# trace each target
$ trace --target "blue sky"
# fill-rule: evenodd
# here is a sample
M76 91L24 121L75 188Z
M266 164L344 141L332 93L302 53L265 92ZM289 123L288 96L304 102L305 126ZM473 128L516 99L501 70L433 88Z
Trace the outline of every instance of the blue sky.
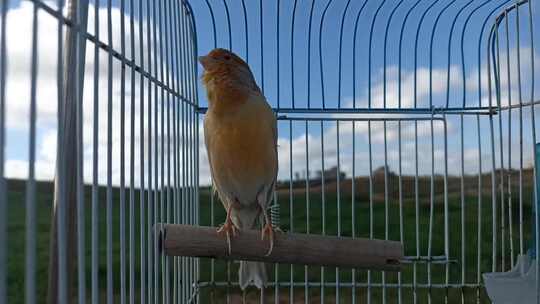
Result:
M281 97L274 96L277 85L277 74L276 1L263 1L263 20L265 81L264 85L270 100L277 105L277 99L285 99L279 104L286 107L292 105L291 74L291 41L294 45L295 90L294 95L297 107L307 107L307 61L309 16L311 5L310 1L298 1L295 16L294 38L291 39L291 27L294 1L281 1L280 16L280 81ZM373 29L371 52L372 85L382 80L384 41L385 30L391 11L401 2L391 21L388 32L387 55L387 67L396 67L398 63L398 47L400 32L404 16L415 1L388 1L382 6ZM323 67L326 85L326 99L327 107L337 106L340 26L347 1L332 1L326 15L322 31L323 57ZM375 12L381 1L368 1L363 10L359 20L357 40L357 98L365 94L368 83L368 59L370 27ZM343 25L341 103L346 104L345 99L352 99L352 53L354 25L358 11L362 8L363 1L352 1L346 13ZM454 1L441 17L435 32L433 46L433 69L446 69L450 26L458 10L470 1ZM311 59L312 81L311 90L312 106L320 107L322 99L321 95L318 42L320 36L319 25L322 13L327 1L315 1L313 20L311 48ZM476 52L478 48L479 34L483 20L493 8L498 6L504 1L491 1L470 19L465 36L464 52L468 71L473 71L476 67ZM260 10L259 1L246 1L249 29L248 27L250 63L261 84L260 34L259 21ZM409 17L403 35L402 68L405 72L414 70L415 37L420 16L433 1L420 1ZM417 67L429 67L429 46L434 21L440 11L451 1L438 1L425 17L418 38L418 57ZM214 47L214 42L209 14L204 1L193 1L193 5L196 17L199 40L199 49L202 53ZM244 20L240 1L227 1L231 17L232 39L232 49L246 58ZM217 26L217 46L228 47L229 43L226 16L222 1L211 1ZM466 16L482 1L477 1L470 4L457 21L452 43L452 64L459 64L460 33ZM445 100L434 100L434 105L443 105ZM468 105L474 105L477 101L471 98ZM451 102L451 106L460 106L460 102ZM522 31L527 20L523 17ZM522 47L529 44L523 40Z
M467 107L478 106L477 56L481 26L489 13L507 1L497 0L489 1L469 19L463 43L465 74L461 68L461 32L468 14L485 2L464 0L447 1L409 0L384 2L374 23L370 49L370 30L373 17L382 1L358 1L332 0L327 11L321 33L318 29L327 0L314 1L310 45L308 39L311 1L296 1L294 31L291 27L295 1L279 1L279 40L277 33L277 1L263 1L245 0L248 25L248 53L245 47L244 15L241 0L209 0L216 22L217 39L215 41L207 1L190 1L195 15L199 54L205 54L215 46L228 48L232 43L232 50L247 59L269 102L276 107L286 108L297 107L321 108L322 101L319 36L322 40L325 105L329 108L341 107L350 108L355 99L356 108L383 107L385 91L387 107L397 108L399 97L397 93L400 32L405 16L411 7L419 2L411 12L404 27L401 57L402 107L414 108L415 42L417 46L417 108L429 108L430 100L436 108L446 105L447 55L451 50L449 100L450 107L460 107L465 93ZM304 171L307 150L310 171L321 169L321 134L324 138L325 169L337 164L337 123L325 122L321 133L320 122L308 122L308 133L304 122L295 122L289 139L289 121L279 121L280 178L287 179L292 161L293 171ZM50 108L56 92L56 88L50 87L55 76L56 48L50 45L56 38L54 18L40 11L40 68L38 94L38 117L43 118L43 123L38 132L38 160L43 178L50 178L54 168L55 110ZM18 109L11 116L13 120L27 121L29 96L18 91L30 91L29 77L31 2L12 1L10 13L20 14L8 24L8 32L17 38L9 46L10 63L8 77L8 109ZM429 174L431 169L431 151L435 156L435 171L439 173L444 171L444 158L448 160L450 173L458 174L460 170L461 128L459 116L447 116L448 156L444 155L444 126L439 120L434 123L434 144L432 150L430 122L419 122L418 148L421 162L419 166L421 174ZM520 8L520 46L522 93L523 102L529 102L532 87L538 88L538 75L533 85L531 79L531 55L528 18L528 6ZM18 164L9 167L14 176L24 176L27 153L28 126L8 123L7 159ZM466 115L464 126L464 150L466 171L471 174L478 170L478 137L475 116ZM367 122L355 123L354 148L355 174L367 174L369 167ZM351 175L353 166L352 123L344 122L339 125L340 166ZM405 173L414 172L414 123L405 121L402 125L402 165ZM512 104L517 103L517 55L514 14L509 16L510 31L509 40ZM372 122L372 164L374 168L384 164L384 125L379 122ZM481 117L482 170L487 172L491 167L491 141L488 116ZM397 122L387 123L387 161L394 171L398 167ZM85 100L90 116L92 109L92 45L88 43ZM488 21L481 45L483 106L487 106L486 37L493 21ZM524 110L525 165L530 165L532 146L530 111ZM329 117L398 118L426 117L426 115L387 114L355 115L323 114ZM518 111L513 109L511 148L517 149ZM199 145L201 156L201 183L207 183L209 174L203 146ZM358 13L363 6L358 25L354 67L353 62L353 46L354 24ZM508 115L505 114L503 123L505 162L508 148ZM115 62L114 103L119 104L118 77L119 64ZM538 41L538 11L533 2L534 38ZM456 24L449 48L450 28L458 11L464 7ZM433 36L433 47L430 53L430 40L435 19L444 8ZM100 23L106 25L105 1L101 1ZM232 40L230 42L224 2L229 9ZM430 54L432 58L433 76L431 101L429 80ZM119 40L118 18L114 17L114 41ZM423 12L433 4L424 19L417 37L416 32ZM200 105L206 106L205 94L199 82ZM389 24L386 49L384 41L388 19L398 5ZM91 138L84 137L90 151L84 156L91 160ZM495 142L499 143L498 120L495 116ZM113 1L114 16L119 16L119 1ZM501 41L501 58L506 59L506 43ZM518 149L511 160L514 167L519 164ZM260 27L260 3L263 7L263 33ZM502 66L503 84L507 85L506 66ZM502 90L502 102L506 103L509 89ZM261 62L261 36L263 45L265 62ZM102 55L100 65L106 64L106 56ZM356 72L356 81L353 85L353 67ZM341 49L340 40L342 19L343 29ZM383 80L386 69L386 90ZM93 12L88 21L93 24ZM308 66L311 72L308 85ZM55 1L46 1L53 7ZM105 73L99 84L106 79ZM386 67L383 59L386 52ZM371 86L371 100L368 93Z
M199 36L199 52L204 53L216 46L229 48L247 58L260 85L264 66L264 92L272 106L288 108L293 107L304 108L310 106L314 108L322 108L322 100L319 40L322 34L322 46L325 104L329 108L341 107L350 108L354 99L358 108L384 107L384 70L387 70L386 107L397 108L399 101L397 91L400 35L403 26L401 57L402 88L401 105L406 108L417 108L444 107L446 103L448 56L450 51L450 85L448 99L449 107L461 107L464 99L467 107L479 106L477 79L479 47L482 64L482 106L488 106L486 62L486 43L493 17L511 2L501 1L410 1L331 1L320 32L321 18L328 1L315 1L313 7L311 37L309 41L309 23L312 6L312 1L279 1L279 39L277 21L278 1L245 1L247 13L249 50L247 53L244 15L241 1L208 1L216 19L217 37L214 41L210 11L205 1L193 2ZM434 138L435 172L444 173L444 158L448 159L450 173L460 174L461 127L459 116L447 116L448 155L444 157L444 128L441 122L434 125ZM287 154L293 148L293 170L305 171L305 122L293 123L292 144L288 144L289 123L280 122L280 133L284 143L280 154ZM466 116L464 120L464 166L467 173L478 172L478 133L475 116ZM523 60L531 57L528 18L524 18L527 6L520 8L522 100L530 100L531 71ZM357 124L355 130L356 174L366 174L369 170L367 122ZM429 174L431 165L431 138L430 123L420 123L419 149L421 174ZM352 123L342 123L340 130L340 165L352 175ZM414 173L414 124L409 122L402 127L410 132L403 134L402 146L403 171L409 174ZM316 122L308 124L309 170L320 168L320 125ZM372 128L372 156L373 168L384 164L384 125L374 122ZM511 64L513 103L517 102L516 94L517 38L515 34L516 18L510 14L509 52ZM480 138L482 146L482 171L490 170L492 161L489 121L486 115L481 121ZM387 162L394 171L398 169L397 121L387 125ZM337 164L335 123L325 123L325 167ZM531 138L530 133L530 110L524 114L525 164L530 165ZM518 118L514 109L512 124L512 148L516 147ZM508 143L507 117L505 116L503 135L505 156ZM360 11L355 54L353 48L356 17ZM416 61L418 97L414 98L415 51ZM229 11L232 37L230 42L225 2ZM430 55L433 78L431 100L429 80ZM461 44L461 33L468 16L474 11L469 19ZM404 115L372 115L362 117L404 117ZM505 44L501 43L501 58L506 59ZM487 17L495 11L487 23L482 37L481 30ZM260 27L261 2L263 14L263 36ZM461 50L463 46L465 72L462 71ZM533 8L534 27L537 25L537 10ZM516 165L518 152L513 153L512 166ZM261 57L261 36L263 37L264 61ZM308 93L308 65L311 70L310 84ZM507 90L503 90L503 103L507 102ZM450 29L455 20L453 34L450 40ZM371 101L369 95L370 81L367 75L371 75ZM430 7L428 12L419 26L422 15ZM380 6L379 12L372 27L373 18ZM353 68L356 70L356 82L353 82ZM494 140L499 143L498 131ZM312 57L308 63L308 51ZM357 59L353 67L353 55ZM295 71L292 78L291 66ZM465 83L461 80L464 73Z

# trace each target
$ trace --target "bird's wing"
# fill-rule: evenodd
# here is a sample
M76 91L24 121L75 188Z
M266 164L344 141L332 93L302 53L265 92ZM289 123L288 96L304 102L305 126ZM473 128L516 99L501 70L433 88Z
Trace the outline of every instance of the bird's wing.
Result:
M272 128L274 136L274 146L276 158L275 167L275 175L271 186L270 186L268 191L269 191L267 199L268 205L271 200L277 178L278 166L277 156L278 154L278 145L277 143L278 139L277 122L276 113L272 112L274 116L273 119L273 123Z
M211 195L214 196L217 192L220 199L225 208L228 208L227 204L223 199L219 190L219 186L215 183L214 179L215 173L213 167L211 154L209 150L211 137L211 132L208 131L210 127L209 124L211 123L208 114L205 116L204 123L204 135L205 145L207 150L207 154L212 181L211 188Z
M266 197L266 207L270 206L277 178L278 166L278 147L277 143L278 139L277 120L276 113L272 109L262 94L261 95L265 104L268 108L267 112L269 116L268 121L270 122L273 135L273 143L275 156L276 162L275 160L274 175L271 184L267 185L266 192L267 190Z

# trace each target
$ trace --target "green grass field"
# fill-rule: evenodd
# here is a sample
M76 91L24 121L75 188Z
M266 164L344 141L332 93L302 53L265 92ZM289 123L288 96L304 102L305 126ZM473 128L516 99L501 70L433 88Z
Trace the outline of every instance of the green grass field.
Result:
M311 189L307 206L305 189L294 189L292 199L287 189L280 190L277 197L281 208L280 220L282 229L286 231L306 232L309 218L310 233L321 234L324 226L327 235L336 235L338 231L338 213L340 217L340 231L342 236L351 236L353 231L352 216L353 203L355 210L355 231L357 237L369 237L371 225L374 238L384 239L387 232L389 239L400 240L400 210L403 214L403 236L406 256L415 256L417 240L421 256L428 255L429 216L431 208L429 197L429 178L421 179L417 219L415 201L408 184L404 182L402 207L398 204L397 186L395 182L390 183L388 204L384 203L384 191L375 179L373 213L370 223L370 207L365 180L357 180L357 191L353 202L350 189L350 180L340 185L339 200L337 191L329 183L323 203L320 188ZM456 180L449 180L448 210L450 259L455 261L447 266L449 283L461 284L462 268L464 266L466 283L476 283L478 250L477 241L478 227L478 198L475 192L476 184L470 185L465 197L464 223L461 218L462 212L459 188L454 187ZM25 234L24 181L8 181L8 303L23 303L24 280ZM52 183L37 183L37 266L36 273L39 302L45 303L47 285L49 238L52 197ZM311 282L328 284L324 291L324 303L335 303L336 268L325 268L324 283L321 279L321 267L293 266L292 280L298 284L293 290L294 302L303 303L305 293L309 294L309 303L320 303L321 292L319 286L305 290L303 284L306 279ZM492 263L492 201L489 191L482 191L482 215L481 272L490 272ZM444 207L441 183L437 179L433 212L431 254L435 256L444 255ZM106 280L105 188L100 188L99 229L99 276L100 294L105 301ZM119 190L114 188L113 224L114 280L115 291L120 285L120 217ZM237 286L213 288L208 286L200 290L201 303L225 303L228 294L233 303L237 302L241 294ZM442 289L432 288L431 292L433 303L442 303L446 295L451 303L461 302L462 292L467 303L476 303L477 290L472 288L458 289ZM136 296L139 294L140 253L139 234L139 194L137 190L134 208L135 246ZM86 261L87 285L90 289L90 248L91 192L88 186L85 191L86 215ZM269 266L270 280L286 284L291 281L291 269L289 265ZM209 192L207 188L200 191L200 225L211 225ZM276 292L274 288L267 288L267 299L273 303L275 294L279 295L279 303L288 303L291 290L288 286L280 286ZM531 187L524 186L525 239L529 240ZM433 263L431 270L431 284L444 284L446 280L446 265ZM519 210L517 194L512 199L514 249L519 252L518 231L518 218ZM226 262L216 260L214 275L215 282L226 282L228 274ZM201 260L200 282L211 282L211 260ZM428 267L425 263L416 265L416 279L419 284L428 284ZM412 283L415 270L412 264L407 264L401 274L401 282ZM215 200L215 226L224 220L224 212L219 201ZM373 287L370 291L373 303L380 303L383 296L383 288ZM351 303L352 288L340 288L341 303ZM502 269L500 221L498 225L497 268ZM368 291L365 287L356 287L357 303L365 303ZM413 289L401 288L403 303L413 303ZM385 295L390 303L397 303L398 288L388 288ZM339 272L340 282L353 282L352 271L344 269ZM428 288L418 288L418 303L427 303ZM367 271L359 271L355 275L356 283L363 284L367 283ZM394 273L385 273L386 284L398 283L398 275ZM382 272L371 272L371 282L377 284L382 282ZM231 282L237 282L237 263L231 263ZM508 237L506 237L505 270L510 266ZM259 294L254 290L249 290L247 299L255 299ZM128 199L126 203L126 225L130 224ZM481 302L488 302L485 294L480 290ZM385 213L388 213L388 231L385 227ZM463 244L465 244L465 260L461 258ZM418 219L419 239L416 236L416 223ZM465 240L461 238L462 226L465 230ZM326 222L321 221L324 208ZM125 247L129 249L128 235ZM485 183L486 189L490 189L489 183ZM501 209L497 209L499 221Z

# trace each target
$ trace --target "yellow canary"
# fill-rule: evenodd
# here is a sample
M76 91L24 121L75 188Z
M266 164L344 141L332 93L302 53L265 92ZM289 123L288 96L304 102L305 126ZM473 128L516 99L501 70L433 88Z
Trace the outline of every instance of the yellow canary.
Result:
M249 67L242 59L233 53L223 49L214 49L208 55L199 57L199 61L205 69L202 79L207 91L209 105L204 122L204 135L214 186L227 212L226 222L218 230L218 234L226 236L230 253L231 249L230 237L235 235L237 229L254 229L258 223L265 223L260 235L262 239L268 238L270 242L268 254L273 250L274 230L267 212L274 188L278 169L276 117L257 84ZM264 263L241 261L239 275L240 288L245 289L250 283L262 289L267 281Z

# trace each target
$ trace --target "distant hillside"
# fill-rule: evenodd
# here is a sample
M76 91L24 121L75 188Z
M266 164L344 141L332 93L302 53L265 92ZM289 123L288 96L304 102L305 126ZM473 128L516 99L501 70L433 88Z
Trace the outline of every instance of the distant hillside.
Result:
M372 177L372 185L373 197L375 201L384 201L385 185L384 172L376 171ZM404 200L415 199L415 176L401 176L402 196ZM355 195L360 199L369 199L369 186L370 184L368 176L355 177ZM431 193L431 176L418 176L418 195L420 199L426 199L430 197ZM389 198L397 199L399 196L399 176L392 172L388 172L387 188ZM508 179L511 175L511 180L512 192L517 194L519 190L519 170L505 170L503 178L505 191L507 193L508 185ZM466 175L463 180L464 187L466 195L476 195L478 192L479 180L478 175ZM457 176L448 176L448 195L455 195L461 193L461 177ZM435 197L441 197L444 193L444 175L435 175L433 181L433 188ZM533 172L531 168L523 169L522 181L523 179L523 191L531 191L533 183ZM482 185L482 193L485 195L491 195L491 172L487 172L482 175L481 181ZM339 182L339 190L341 194L349 196L352 194L352 182L351 178L345 178ZM338 186L337 180L333 178L325 181L324 189L326 196L337 192ZM309 189L310 193L316 196L321 194L322 190L322 185L320 180L311 179L309 183ZM292 185L293 193L300 194L306 192L306 180L295 180ZM278 193L281 195L288 194L291 185L289 181L282 181L278 183ZM501 170L497 170L496 177L497 193L500 193L499 187Z
M384 172L376 171L372 178L373 201L384 201L385 187ZM360 176L355 178L355 197L360 200L369 200L369 176ZM415 198L415 177L410 175L401 177L402 189L402 196L404 200L411 200ZM418 176L418 195L421 200L429 199L431 192L431 176ZM399 198L399 176L389 171L387 183L389 198L393 200ZM505 193L508 193L508 176L511 176L512 193L517 196L519 189L519 170L508 171L504 171L504 181ZM463 181L466 195L476 196L478 189L478 175L466 175ZM449 196L461 195L461 178L457 176L448 176L448 192ZM24 193L27 181L16 179L7 179L8 191ZM523 190L528 197L527 191L532 191L533 181L533 173L531 168L523 169ZM444 176L435 174L433 182L435 198L438 200L444 193ZM326 195L335 195L338 188L336 177L325 178L324 190ZM352 179L343 177L339 184L340 194L349 197L352 193ZM309 191L314 198L320 197L322 190L321 179L310 179L309 184ZM41 193L54 193L54 184L50 181L36 181L36 192ZM482 175L482 193L487 196L491 195L491 172L487 172ZM293 194L300 195L306 192L306 180L299 179L292 182ZM289 181L278 181L277 190L279 195L288 195L291 186ZM100 201L104 202L106 195L106 186L101 185L99 189ZM209 187L202 186L199 193L204 197L209 196ZM499 192L500 171L496 171L497 195ZM85 191L87 195L91 192L91 185L85 185ZM118 187L114 187L115 197L119 191Z

